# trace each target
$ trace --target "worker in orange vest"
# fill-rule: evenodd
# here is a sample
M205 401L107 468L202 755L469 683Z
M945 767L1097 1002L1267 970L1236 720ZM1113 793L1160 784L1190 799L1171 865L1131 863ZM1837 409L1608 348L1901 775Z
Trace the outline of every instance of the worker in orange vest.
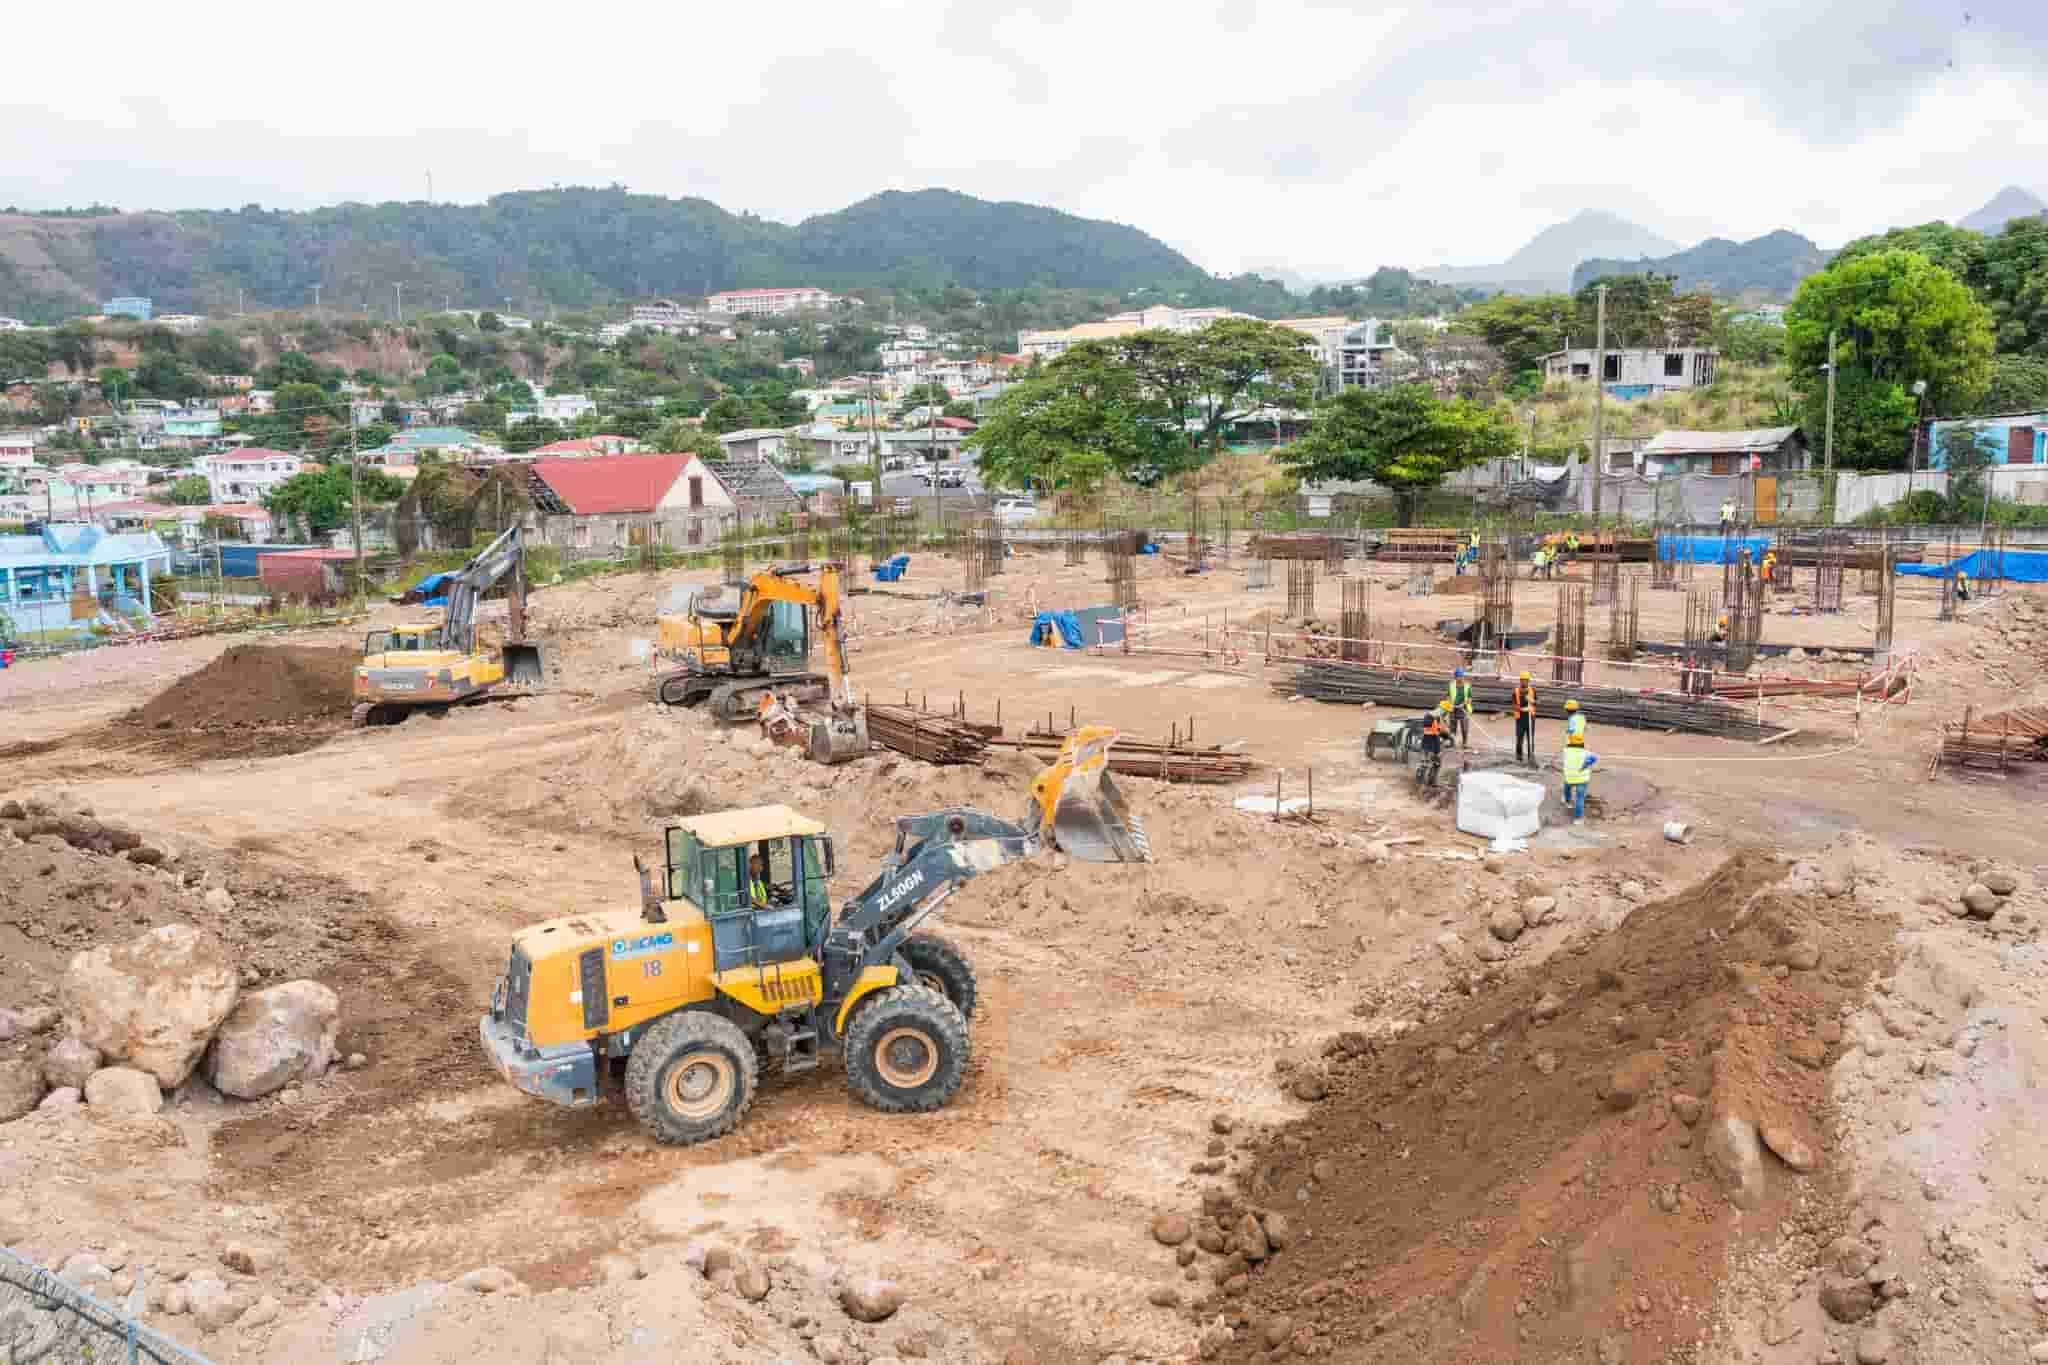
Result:
M1522 671L1512 697L1515 720L1516 758L1532 767L1537 766L1535 735L1536 695L1529 672Z

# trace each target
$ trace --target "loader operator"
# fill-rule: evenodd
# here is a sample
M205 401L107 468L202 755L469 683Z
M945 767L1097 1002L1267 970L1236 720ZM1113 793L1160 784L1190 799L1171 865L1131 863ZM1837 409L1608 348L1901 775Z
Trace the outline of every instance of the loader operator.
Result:
M751 906L756 909L765 909L770 905L767 866L765 856L758 851L749 855L748 868L748 895Z

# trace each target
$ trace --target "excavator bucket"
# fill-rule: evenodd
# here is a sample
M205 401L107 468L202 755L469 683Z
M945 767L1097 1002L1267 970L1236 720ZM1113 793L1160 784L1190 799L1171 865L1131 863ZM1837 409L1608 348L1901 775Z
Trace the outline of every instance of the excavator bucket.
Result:
M503 658L507 683L515 684L539 685L544 679L540 645L531 643L509 642L503 646Z
M807 753L812 761L829 765L841 764L869 753L869 740L864 711L854 710L847 713L835 713L812 722L808 738Z
M1068 737L1052 765L1035 780L1031 789L1042 839L1077 859L1094 862L1151 862L1149 842L1142 825L1129 813L1125 800L1109 774L1108 754L1117 732L1108 726L1084 727Z

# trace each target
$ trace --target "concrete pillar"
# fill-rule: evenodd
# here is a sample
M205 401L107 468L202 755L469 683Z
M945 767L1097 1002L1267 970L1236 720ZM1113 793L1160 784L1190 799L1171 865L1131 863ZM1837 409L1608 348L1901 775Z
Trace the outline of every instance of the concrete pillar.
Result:
M150 589L149 561L146 557L139 562L138 568L141 584L141 601L144 620L153 623L153 601Z

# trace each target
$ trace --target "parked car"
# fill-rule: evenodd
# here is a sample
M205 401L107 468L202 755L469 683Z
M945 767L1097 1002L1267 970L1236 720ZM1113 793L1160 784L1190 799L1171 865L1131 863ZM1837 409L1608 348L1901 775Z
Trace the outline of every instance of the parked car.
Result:
M940 488L954 488L965 487L965 471L958 467L948 467L940 470L938 474L938 480Z
M995 503L993 511L996 520L1005 525L1016 525L1036 520L1039 514L1034 501L1029 499L1014 498L1000 500Z

